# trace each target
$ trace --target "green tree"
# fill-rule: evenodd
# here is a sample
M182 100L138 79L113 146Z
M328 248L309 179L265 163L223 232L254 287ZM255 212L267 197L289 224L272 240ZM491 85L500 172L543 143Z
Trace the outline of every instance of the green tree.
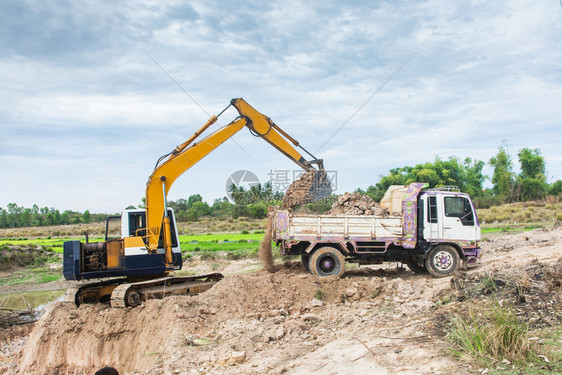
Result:
M199 194L189 195L187 202L186 209L190 209L198 202L202 202L203 200L201 195Z
M168 202L168 206L174 209L175 212L178 213L181 211L187 211L190 207L187 200L182 198L179 199L175 201L172 201Z
M268 207L265 203L266 202L260 201L262 202L252 203L247 206L248 210L249 217L252 218L261 219L267 217Z
M400 168L391 169L389 175L381 177L380 181L376 184L367 188L366 193L376 201L380 201L387 190L391 185L405 185L415 182L427 182L431 188L450 185L456 186L462 191L467 192L475 197L483 195L483 191L482 187L485 177L482 173L484 162L467 158L462 162L457 157L451 157L447 160L443 160L437 157L433 163L429 162L417 165L413 167L408 166Z
M82 216L82 219L83 223L90 223L91 219L91 215L89 211L90 210L85 210Z
M521 167L521 172L517 180L517 189L516 189L519 199L525 201L543 199L546 195L549 188L546 182L546 172L545 161L539 149L534 149L524 148L519 151L518 156Z
M562 180L558 180L552 184L549 191L549 194L553 195L562 196Z
M521 166L521 171L520 178L531 178L545 180L546 182L546 170L545 161L541 154L541 151L538 149L534 149L524 148L519 151L518 155Z
M8 219L8 213L5 209L1 208L0 209L0 228L7 228L9 224Z
M494 194L498 195L507 200L513 188L515 180L515 176L512 169L513 169L511 158L503 146L498 149L498 154L489 160L488 164L493 167L494 171L492 179Z
M69 216L69 212L67 211L65 211L60 215L59 224L64 225L69 224L70 222Z
M483 161L475 160L470 159L472 158L465 158L464 162L465 178L465 185L462 190L467 193L473 197L479 197L484 195L483 184L486 178L482 171L485 164Z

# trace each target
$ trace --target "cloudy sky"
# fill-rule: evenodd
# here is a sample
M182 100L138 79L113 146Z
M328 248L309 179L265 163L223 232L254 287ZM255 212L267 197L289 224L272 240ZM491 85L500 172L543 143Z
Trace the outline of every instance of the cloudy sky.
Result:
M559 0L463 1L256 1L124 1L0 0L0 207L12 202L29 207L34 204L61 209L115 213L129 205L138 205L144 194L146 182L158 157L180 144L208 119L208 114L218 114L234 97L241 97L270 118L338 173L338 193L370 186L391 168L455 156L488 161L504 143L515 161L521 147L540 148L546 159L549 182L562 178L562 8ZM185 174L173 186L169 198L175 200L200 192L208 202L225 195L225 182L232 172L243 169L253 171L263 183L271 170L295 170L299 167L244 129ZM325 141L399 69L396 74L332 139ZM204 112L153 62L152 57L202 106ZM231 109L222 116L212 130L233 120L238 113Z

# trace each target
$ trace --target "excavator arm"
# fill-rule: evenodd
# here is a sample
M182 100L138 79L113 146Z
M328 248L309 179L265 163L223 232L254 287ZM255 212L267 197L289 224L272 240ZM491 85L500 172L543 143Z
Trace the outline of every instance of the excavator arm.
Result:
M314 170L324 171L322 160L316 158L302 147L299 143L277 126L273 121L256 110L240 97L239 99L232 99L229 106L216 116L212 116L204 125L187 140L159 160L147 183L146 193L147 247L150 252L157 251L161 231L165 250L165 259L167 264L173 264L171 245L170 219L167 214L166 197L172 185L177 178L224 142L246 126L253 135L262 138L301 167L307 171ZM224 126L200 140L195 142L217 119L231 105L239 111L239 117L229 124ZM293 146L299 147L313 159L307 161ZM325 189L321 196L327 196L332 192Z

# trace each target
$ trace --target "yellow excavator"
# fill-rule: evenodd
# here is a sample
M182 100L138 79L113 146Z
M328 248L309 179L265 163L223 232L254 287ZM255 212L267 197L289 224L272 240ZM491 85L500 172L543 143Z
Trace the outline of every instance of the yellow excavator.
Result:
M113 307L137 306L145 300L173 295L197 294L208 289L224 276L218 273L193 276L170 276L172 271L181 269L182 260L177 231L173 210L167 207L166 198L174 181L187 170L244 127L248 128L253 135L263 139L304 169L315 173L306 197L311 201L331 195L331 187L324 170L323 161L316 158L266 116L259 112L242 99L232 99L229 105L217 115L212 117L188 139L169 153L159 158L153 171L148 180L146 190L145 210L125 210L120 216L108 218L106 224L106 237L104 242L94 242L66 241L63 247L63 273L66 280L85 280L106 279L92 283L79 282L68 290L65 296L66 301L79 305L83 303L110 302ZM233 121L201 139L202 134L231 106L237 109L239 116ZM108 238L109 222L114 219L121 220L121 238ZM302 149L311 159L307 160L294 147Z

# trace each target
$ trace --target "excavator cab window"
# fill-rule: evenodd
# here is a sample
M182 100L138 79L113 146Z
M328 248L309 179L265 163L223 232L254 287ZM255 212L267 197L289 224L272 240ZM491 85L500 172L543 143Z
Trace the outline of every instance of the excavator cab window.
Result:
M142 228L146 228L146 215L144 212L140 212L132 213L127 214L129 215L128 221L129 225L129 236L146 236L146 230L137 230Z

